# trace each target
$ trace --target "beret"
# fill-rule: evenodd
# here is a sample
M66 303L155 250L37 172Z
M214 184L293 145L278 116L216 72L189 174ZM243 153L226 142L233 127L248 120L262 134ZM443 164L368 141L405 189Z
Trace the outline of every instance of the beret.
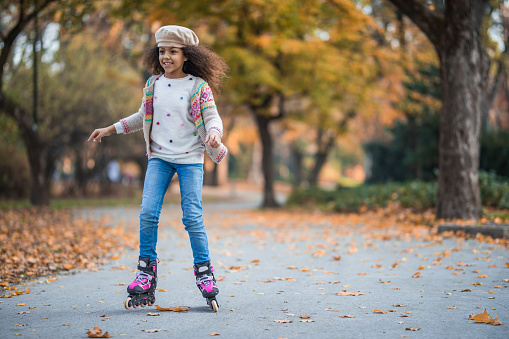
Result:
M166 25L168 26L163 26L158 29L155 34L155 40L159 47L177 47L179 48L191 46L198 46L199 40L196 34L190 29L185 27L174 25Z

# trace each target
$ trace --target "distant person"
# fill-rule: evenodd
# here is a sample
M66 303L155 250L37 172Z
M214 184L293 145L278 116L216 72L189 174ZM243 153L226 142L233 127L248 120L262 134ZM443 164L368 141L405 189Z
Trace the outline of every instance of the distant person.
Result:
M121 176L120 167L117 161L115 160L113 160L109 162L107 168L108 177L111 182L117 182L119 181Z
M137 277L127 288L129 295L124 303L126 308L151 305L155 302L155 291L157 279L157 258L156 247L159 217L164 197L173 176L177 173L179 180L183 216L182 220L189 235L194 258L194 269L197 285L210 306L217 312L218 306L215 296L219 293L209 257L208 241L202 215L202 196L204 155L206 151L215 163L220 163L227 153L227 149L221 142L223 130L222 121L218 113L211 88L218 92L221 80L225 75L228 67L221 57L207 47L199 45L199 39L193 31L181 26L170 25L159 28L155 34L156 46L146 51L143 57L143 64L154 74L147 81L143 93L142 104L138 112L108 127L94 130L88 141L100 142L103 137L116 133L126 134L143 129L148 159L140 216L140 248Z

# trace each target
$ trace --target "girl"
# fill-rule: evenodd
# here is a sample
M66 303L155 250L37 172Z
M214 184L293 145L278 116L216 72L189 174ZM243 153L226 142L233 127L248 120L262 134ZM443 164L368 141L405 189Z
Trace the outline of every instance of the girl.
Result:
M126 134L143 129L148 159L148 165L145 178L140 216L140 248L137 277L127 288L129 295L124 303L126 308L151 305L155 302L155 291L157 279L157 259L156 246L159 217L164 197L173 176L177 173L179 181L181 195L182 221L189 236L194 258L194 269L197 285L210 306L217 312L217 303L215 296L219 293L210 263L207 237L202 216L202 195L204 154L205 150L215 163L219 163L227 155L227 149L221 142L223 128L221 119L216 108L211 88L219 92L220 81L226 74L227 66L221 58L211 50L199 44L198 38L192 30L179 26L172 25L160 27L155 34L157 46L147 51L143 58L144 66L152 71L153 76L149 78L144 89L142 104L138 112L108 127L94 130L88 141L100 142L103 137L116 133Z

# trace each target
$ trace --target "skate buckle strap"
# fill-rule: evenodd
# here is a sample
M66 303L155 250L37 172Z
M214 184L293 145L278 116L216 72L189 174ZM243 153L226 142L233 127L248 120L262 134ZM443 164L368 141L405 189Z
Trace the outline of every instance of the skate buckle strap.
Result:
M204 275L206 276L201 277L197 279L197 284L203 284L207 286L214 280L212 276Z
M138 282L144 280L142 279L146 279L150 281L150 279L152 276L142 271L138 271L140 272L137 272L135 282Z

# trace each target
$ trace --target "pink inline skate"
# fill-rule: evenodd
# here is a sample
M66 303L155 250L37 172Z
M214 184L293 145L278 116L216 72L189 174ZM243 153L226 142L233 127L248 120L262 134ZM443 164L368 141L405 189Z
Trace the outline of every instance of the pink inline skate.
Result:
M132 307L136 308L140 306L144 307L147 306L152 306L155 302L155 293L157 281L157 260L151 261L145 257L139 257L138 270L135 280L127 287L127 291L129 294L124 303L125 308L129 309Z
M215 296L219 293L219 292L213 272L213 268L210 264L210 262L200 264L196 264L193 266L196 279L196 283L201 292L203 297L207 299L207 304L215 311L213 312L218 312L219 305Z

